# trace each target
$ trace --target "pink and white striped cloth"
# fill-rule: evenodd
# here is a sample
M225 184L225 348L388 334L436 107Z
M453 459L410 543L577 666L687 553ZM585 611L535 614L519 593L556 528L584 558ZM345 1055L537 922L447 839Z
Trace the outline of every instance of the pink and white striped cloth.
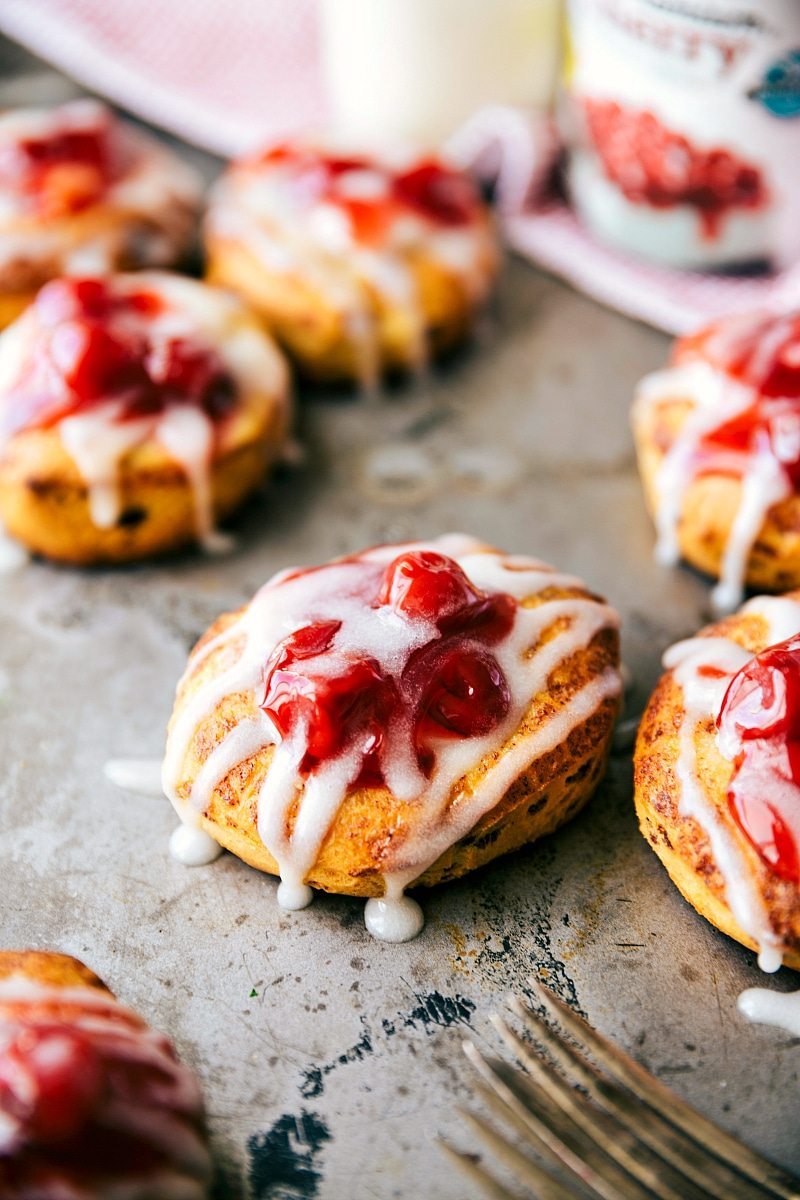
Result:
M10 0L0 0L0 30L83 84L139 116L223 157L239 154L264 141L323 121L325 110L322 75L319 63L316 0Z
M0 29L93 90L146 119L206 149L226 156L238 154L268 139L324 125L327 105L320 61L317 0L136 0L0 0ZM734 278L671 270L648 264L596 243L565 205L546 200L545 183L559 146L553 128L547 119L500 107L482 111L453 139L451 150L460 160L498 178L498 198L508 242L514 250L603 303L672 333L682 333L720 314L756 307L800 308L800 263L773 277Z

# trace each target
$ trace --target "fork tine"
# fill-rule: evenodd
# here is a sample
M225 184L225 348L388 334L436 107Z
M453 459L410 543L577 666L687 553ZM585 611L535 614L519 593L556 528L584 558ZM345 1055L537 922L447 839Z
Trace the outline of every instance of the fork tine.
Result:
M706 1147L721 1161L730 1165L758 1186L785 1200L800 1200L800 1182L785 1171L735 1139L680 1099L632 1058L594 1029L562 1000L535 978L531 978L533 992L558 1019L564 1028L590 1051L595 1060L614 1078L653 1110L687 1134L691 1140Z
M483 1075L472 1084L476 1096L480 1097L491 1114L505 1123L511 1125L522 1138L526 1140L533 1150L545 1156L559 1169L565 1169L565 1161L551 1147L548 1140L541 1137L532 1124L533 1113L524 1108L524 1102L510 1090L510 1101L505 1100L501 1094L505 1085L497 1073L490 1084L483 1081ZM579 1184L596 1195L590 1185L591 1168L587 1169L582 1159L576 1157L575 1162L580 1165L580 1175ZM567 1150L578 1155L577 1138L573 1137ZM479 1071L483 1069L470 1059ZM570 1170L569 1174L577 1179L574 1171ZM487 1070L491 1070L488 1063L484 1060ZM523 1109L523 1115L519 1112L521 1105Z
M499 1103L499 1113L507 1117L545 1153L601 1200L649 1200L649 1193L637 1182L626 1175L588 1140L545 1095L533 1092L526 1080L517 1072L511 1084L506 1076L507 1066L501 1062L489 1063L471 1042L464 1042L464 1053L494 1095L493 1109Z
M468 1178L479 1186L491 1200L518 1200L517 1196L507 1190L501 1185L469 1155L457 1150L446 1141L442 1136L438 1135L435 1140L439 1148L454 1166Z
M577 1079L594 1100L655 1153L690 1180L702 1179L704 1189L718 1200L752 1200L756 1196L765 1196L765 1191L744 1178L678 1129L642 1105L639 1100L600 1073L597 1068L557 1031L552 1029L517 996L509 998L509 1006L528 1032L543 1046L570 1079ZM532 1049L523 1043L523 1050L515 1049L526 1065Z
M530 1159L486 1122L468 1110L460 1107L457 1110L476 1135L487 1144L499 1161L510 1168L521 1183L534 1190L537 1200L574 1200L575 1192L567 1189L553 1179L539 1166Z
M683 1176L676 1179L675 1173L661 1161L645 1153L640 1140L627 1129L590 1104L547 1063L532 1053L530 1048L498 1016L494 1015L489 1018L510 1050L525 1066L537 1085L586 1136L624 1171L642 1184L650 1195L660 1200L707 1200L709 1193Z
M563 1157L551 1147L554 1134L543 1138L535 1127L535 1115L525 1108L522 1100L513 1094L513 1090L506 1088L511 1098L507 1100L501 1094L506 1085L496 1072L490 1083L483 1082L483 1074L473 1085L476 1096L480 1097L491 1114L505 1123L511 1125L533 1150L545 1156L559 1169L567 1169L571 1177L575 1178L580 1186L589 1190L592 1195L598 1195L591 1186L592 1169L586 1167L583 1159L577 1157L578 1151L574 1140L564 1148L575 1156L575 1162L580 1171L580 1176L566 1164ZM479 1071L484 1069L473 1060L469 1058ZM489 1063L483 1060L488 1073L491 1069ZM547 1132L547 1127L542 1123L543 1129Z

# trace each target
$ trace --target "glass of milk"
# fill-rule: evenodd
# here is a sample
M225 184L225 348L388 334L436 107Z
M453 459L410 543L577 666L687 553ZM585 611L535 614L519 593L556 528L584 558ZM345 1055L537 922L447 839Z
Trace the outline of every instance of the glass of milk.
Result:
M321 0L322 50L333 114L333 133L342 140L367 147L406 142L430 148L439 145L479 108L495 103L542 108L551 105L558 75L560 51L561 0Z

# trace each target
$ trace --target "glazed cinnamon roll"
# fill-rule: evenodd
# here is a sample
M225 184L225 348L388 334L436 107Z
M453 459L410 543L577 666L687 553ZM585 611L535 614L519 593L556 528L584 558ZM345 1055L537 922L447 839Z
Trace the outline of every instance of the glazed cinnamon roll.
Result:
M671 366L641 381L632 417L644 490L658 529L658 556L667 563L680 557L719 580L713 598L720 611L729 611L741 601L744 587L778 592L800 587L800 313L777 315L757 313L724 319L676 343Z
M208 1195L211 1171L200 1088L194 1074L179 1062L170 1042L118 1002L95 975L76 960L58 953L0 952L0 1192L5 1200L201 1200Z
M16 317L47 280L65 274L88 274L177 264L183 259L193 240L201 187L200 181L185 163L154 138L115 117L109 109L94 100L77 100L49 109L16 109L0 113L0 328Z
M322 566L281 572L264 586L245 609L219 618L195 648L178 689L163 769L164 788L185 823L192 856L218 842L258 869L280 876L279 903L293 909L309 903L312 888L367 897L367 928L388 940L405 940L421 928L419 908L404 897L405 888L451 880L556 829L586 803L603 773L620 691L617 616L579 581L531 559L503 554L467 537L452 535L432 542L378 547Z
M470 333L498 270L498 250L489 214L469 176L436 158L406 159L392 163L360 155L344 156L307 144L283 144L232 165L212 193L206 225L209 279L239 291L258 310L305 375L324 381L359 381L369 387L386 371L421 368L429 358L450 349Z
M142 272L134 274L50 281L39 293L34 304L0 336L0 515L9 533L35 552L60 561L78 564L128 561L162 553L195 540L213 547L216 522L230 513L254 489L283 448L289 421L287 370L279 352L253 316L236 298L201 283L168 273Z
M754 597L734 615L673 646L664 657L665 672L642 719L635 755L635 798L641 829L683 895L699 912L730 937L759 952L762 968L774 971L781 963L800 968L800 591L783 597Z

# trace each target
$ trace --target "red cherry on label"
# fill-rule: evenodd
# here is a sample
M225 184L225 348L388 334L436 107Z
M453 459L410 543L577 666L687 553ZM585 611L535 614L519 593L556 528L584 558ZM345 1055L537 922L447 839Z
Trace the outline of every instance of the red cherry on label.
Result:
M391 605L398 611L410 617L415 617L430 621L438 621L456 612L479 597L462 570L453 559L433 551L410 551L398 557L387 567L378 597L378 605Z
M130 292L124 297L123 306L148 317L153 317L164 311L165 304L161 297L151 291Z

